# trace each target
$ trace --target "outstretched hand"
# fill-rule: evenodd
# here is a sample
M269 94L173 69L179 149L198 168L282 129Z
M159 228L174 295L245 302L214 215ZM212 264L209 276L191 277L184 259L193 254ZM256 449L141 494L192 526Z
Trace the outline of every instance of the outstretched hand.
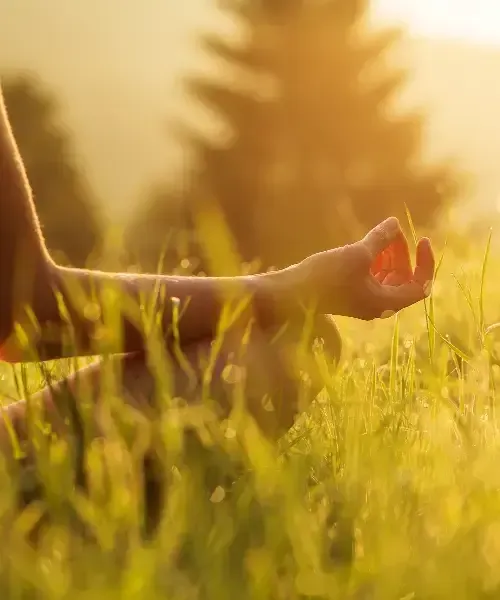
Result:
M413 269L407 240L400 226L398 219L391 217L372 229L362 240L349 245L310 256L299 264L288 269L295 274L295 284L300 290L300 296L308 303L313 302L316 309L320 312L353 317L365 320L390 317L395 313L420 301L430 295L435 269L435 260L429 239L423 238L418 242L416 252L416 265Z

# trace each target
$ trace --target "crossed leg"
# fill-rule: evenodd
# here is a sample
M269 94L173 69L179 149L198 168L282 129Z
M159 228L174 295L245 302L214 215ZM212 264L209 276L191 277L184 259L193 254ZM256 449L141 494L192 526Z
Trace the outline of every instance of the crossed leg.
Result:
M302 343L309 350L314 339L321 339L326 356L333 363L339 360L342 340L332 319L317 316L308 338L304 338L304 327L291 327L281 332L253 330L245 343L237 332L225 340L216 356L208 383L208 397L214 402L218 418L229 416L234 396L235 386L242 385L247 409L266 436L276 439L291 427L300 408L304 386L300 374L292 361ZM154 376L145 354L139 353L111 357L105 361L97 362L44 389L33 396L31 402L21 401L7 406L0 427L0 447L9 452L12 447L8 425L12 425L18 439L26 444L30 455L30 431L28 425L28 410L30 406L42 406L45 419L59 435L73 434L81 445L83 436L82 416L89 408L95 434L99 436L102 418L109 414L109 388L105 386L107 367L108 373L119 374L119 400L134 409L135 415L144 419L145 423L154 423L162 399L158 384L158 378ZM171 355L165 368L169 373L169 396L181 398L189 404L198 402L203 388L207 363L213 351L213 340L203 340L182 349L182 361ZM146 512L159 513L161 482L152 480L146 501ZM158 520L156 515L146 515L147 520ZM320 390L308 390L308 398Z

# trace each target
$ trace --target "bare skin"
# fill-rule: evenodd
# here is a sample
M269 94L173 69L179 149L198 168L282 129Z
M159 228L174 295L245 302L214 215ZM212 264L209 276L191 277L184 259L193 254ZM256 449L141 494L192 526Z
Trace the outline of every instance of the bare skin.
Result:
M183 277L113 273L65 268L54 263L46 248L37 218L25 169L9 124L7 112L0 94L0 358L8 363L96 354L97 341L100 354L110 356L120 374L124 400L147 415L155 395L154 379L149 366L138 306L154 306L161 316L158 327L165 342L168 359L173 367L174 394L196 402L203 377L200 357L206 357L217 334L222 306L243 302L244 307L230 329L212 376L212 396L219 401L222 415L229 413L230 386L222 376L226 363L238 364L246 374L248 408L265 434L275 438L291 426L299 408L299 387L296 374L287 362L288 350L301 342L305 323L313 318L309 339L321 338L334 364L340 358L341 340L334 323L327 315L341 315L367 320L386 317L422 300L429 294L434 272L434 259L429 240L421 239L417 248L416 268L412 268L408 245L396 218L387 219L356 243L311 256L300 263L273 273L236 277ZM54 408L69 389L77 400L83 387L94 403L99 407L102 364L96 362L53 387L42 390L35 398L45 407L47 417L56 429L65 431L64 418ZM6 407L6 413L21 438L27 439L26 403L22 401ZM106 292L110 288L113 294L112 314L121 316L101 335ZM192 372L189 378L172 351L173 331ZM5 425L0 431L0 443L6 451L10 444ZM266 394L275 399L274 410L263 409L262 399ZM242 350L241 335L250 324L252 334ZM287 324L286 334L274 342L275 333ZM68 318L61 315L60 297L64 302ZM24 342L17 336L19 323L24 331ZM63 343L71 333L71 345Z

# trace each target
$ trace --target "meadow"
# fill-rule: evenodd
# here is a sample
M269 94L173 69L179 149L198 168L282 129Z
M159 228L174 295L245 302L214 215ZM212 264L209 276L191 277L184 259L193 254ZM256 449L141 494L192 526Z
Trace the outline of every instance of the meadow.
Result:
M455 246L437 245L439 267L431 299L391 320L366 323L339 318L338 323L345 342L341 366L334 371L317 348L314 355L323 378L323 390L277 447L267 442L244 416L231 423L216 424L192 417L199 435L183 435L181 419L165 417L160 424L163 469L169 486L165 512L157 537L146 541L140 535L141 496L140 474L134 454L141 445L140 432L118 427L111 440L90 445L86 458L90 492L85 497L72 488L71 440L57 441L43 451L37 468L45 495L20 512L14 505L14 490L34 484L34 473L14 474L2 467L0 493L0 597L58 599L218 599L374 599L394 600L500 598L500 423L496 403L496 389L500 382L500 312L500 254L486 238ZM29 367L2 366L2 392L5 398L16 397L23 385L32 390L42 386L43 375L35 364ZM28 533L49 513L50 523L33 547ZM56 372L67 370L68 364L53 365ZM304 385L307 390L307 366L304 362Z

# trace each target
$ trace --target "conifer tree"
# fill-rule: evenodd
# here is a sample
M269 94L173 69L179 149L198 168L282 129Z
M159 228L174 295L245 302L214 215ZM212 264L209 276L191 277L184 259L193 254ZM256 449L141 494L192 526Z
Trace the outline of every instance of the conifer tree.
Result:
M241 22L244 33L242 42L206 34L202 40L204 48L233 74L232 79L192 78L186 83L190 93L227 123L230 135L211 140L192 130L182 130L182 140L193 148L196 159L192 190L186 194L187 206L192 213L203 209L207 202L217 204L244 260L261 259L263 267L284 265L301 259L308 254L351 241L384 217L395 214L406 221L405 204L411 212L415 226L430 226L455 193L454 174L446 165L425 165L422 155L423 116L419 113L398 114L393 107L409 73L389 67L386 58L401 32L392 30L370 31L365 22L369 0L226 0L224 6Z

